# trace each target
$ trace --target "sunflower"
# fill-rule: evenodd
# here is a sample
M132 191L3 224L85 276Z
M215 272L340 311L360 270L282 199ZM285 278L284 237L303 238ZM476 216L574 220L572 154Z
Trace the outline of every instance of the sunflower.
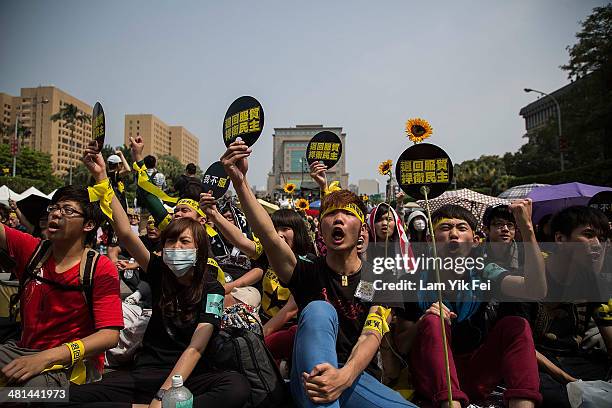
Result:
M286 183L284 187L284 191L289 194L293 194L295 192L296 186L295 184L291 183Z
M361 197L362 201L364 202L368 202L369 200L369 196L367 194L363 194Z
M409 139L415 143L418 143L431 136L433 130L430 124L426 120L419 118L409 119L406 123L406 133Z
M305 211L309 209L309 203L307 199L301 198L295 201L295 209L301 211Z
M384 175L389 175L391 174L392 164L392 160L388 160L383 162L378 166L378 170L379 174Z

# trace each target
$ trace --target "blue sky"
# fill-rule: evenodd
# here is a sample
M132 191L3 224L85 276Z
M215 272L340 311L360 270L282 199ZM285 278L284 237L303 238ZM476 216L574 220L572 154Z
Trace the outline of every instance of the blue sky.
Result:
M20 88L53 84L92 105L99 99L105 107L110 144L122 144L125 113L153 113L169 124L181 124L200 137L200 166L205 168L223 153L222 120L229 103L243 94L253 95L265 106L266 127L255 147L249 170L251 183L263 188L272 164L272 128L309 124L342 126L347 134L347 166L352 184L361 178L379 178L376 169L380 161L397 158L410 143L404 133L404 122L411 117L423 117L431 123L435 133L429 141L443 147L455 162L517 150L523 142L524 124L517 111L536 98L522 90L527 86L547 92L568 83L566 73L557 68L569 60L565 46L574 44L580 21L604 1L577 0L457 1L421 2L311 1L209 2L195 1L5 1L0 2L0 91L18 95Z

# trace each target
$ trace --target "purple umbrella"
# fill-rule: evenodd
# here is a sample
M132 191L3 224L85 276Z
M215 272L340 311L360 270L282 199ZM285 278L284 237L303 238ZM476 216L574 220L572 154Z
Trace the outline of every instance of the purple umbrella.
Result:
M548 214L553 214L565 208L575 205L587 205L591 197L601 191L612 191L612 187L596 186L574 182L569 183L540 187L533 189L527 196L533 200L533 210L532 219L534 223L538 223L541 218Z

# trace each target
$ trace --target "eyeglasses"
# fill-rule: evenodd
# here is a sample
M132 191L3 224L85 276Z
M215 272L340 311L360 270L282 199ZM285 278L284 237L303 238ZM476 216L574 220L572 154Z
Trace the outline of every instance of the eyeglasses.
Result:
M491 224L494 229L500 230L505 226L510 230L515 230L515 225L513 222L505 221L507 222L502 221L498 221Z
M47 206L46 210L49 213L59 210L62 216L68 216L68 217L76 215L80 216L84 216L84 214L78 211L71 207L67 206L60 207L60 206L56 204L52 204L52 205Z

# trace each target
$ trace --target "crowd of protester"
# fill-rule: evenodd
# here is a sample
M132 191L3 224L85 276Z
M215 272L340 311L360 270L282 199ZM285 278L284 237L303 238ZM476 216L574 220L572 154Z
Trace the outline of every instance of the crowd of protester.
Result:
M601 301L585 300L572 291L578 286L600 287L612 265L606 249L611 239L610 222L602 212L589 207L572 206L532 224L532 203L528 198L489 207L481 220L463 206L445 205L429 214L423 209L408 211L387 202L371 207L355 194L326 184L326 165L316 162L311 165L311 176L321 189L320 215L313 217L291 206L269 214L258 201L247 182L249 147L240 140L231 144L221 159L237 197L217 200L203 188L191 163L175 185L176 197L169 197L165 177L157 171L155 157L143 155L143 140L131 139L132 167L119 151L105 160L92 144L84 151L83 160L94 181L92 187L68 186L58 189L38 220L26 220L15 202L0 210L0 247L3 271L19 284L15 293L0 300L7 303L3 324L0 342L0 386L69 387L70 406L131 406L138 403L158 408L175 375L180 374L194 397L193 406L252 407L253 381L244 372L219 364L212 349L216 339L238 327L257 334L287 384L286 406L375 407L449 406L449 382L454 406L569 407L566 384L580 380L612 380L612 316L605 292ZM412 272L406 264L385 273L391 276L416 276L424 284L461 279L490 281L492 297L484 299L473 293L443 291L443 304L430 292L416 290L415 299L380 297L367 280L374 257L414 259L431 253L433 240L437 243L437 257L455 259L481 255L486 265L461 273L444 265L438 272L424 267ZM138 184L137 209L128 207L123 180L134 176Z

